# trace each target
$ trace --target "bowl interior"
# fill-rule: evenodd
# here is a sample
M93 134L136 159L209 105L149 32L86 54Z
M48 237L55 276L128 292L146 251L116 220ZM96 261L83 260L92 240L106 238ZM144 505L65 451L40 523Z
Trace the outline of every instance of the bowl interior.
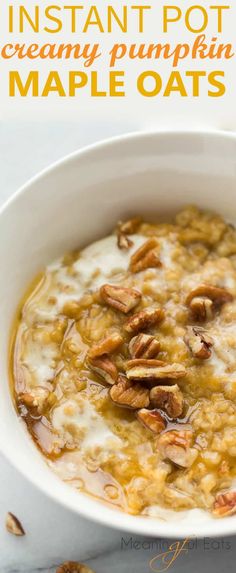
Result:
M76 492L58 480L48 468L16 415L9 392L8 351L9 339L12 322L17 306L28 283L47 263L70 249L83 246L109 233L120 218L138 214L151 220L171 219L172 214L187 204L195 204L201 207L217 211L232 222L236 220L235 190L236 186L236 137L226 134L160 133L136 135L113 140L74 154L56 165L31 181L9 202L0 214L0 265L1 269L0 296L1 325L0 334L0 382L1 390L0 413L0 446L2 450L21 472L46 493L72 510L104 524L142 534L163 536L220 535L236 532L236 517L216 521L206 513L196 510L167 517L160 514L160 518L150 519L128 516L104 506L92 499Z

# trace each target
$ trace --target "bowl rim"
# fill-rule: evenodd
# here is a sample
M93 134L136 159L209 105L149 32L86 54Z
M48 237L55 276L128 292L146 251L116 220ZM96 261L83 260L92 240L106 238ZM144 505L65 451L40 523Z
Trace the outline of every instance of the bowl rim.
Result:
M132 516L122 511L111 509L101 502L85 494L76 494L93 500L88 509L75 507L71 498L59 497L57 491L50 490L46 484L39 481L37 474L30 475L27 469L9 453L4 441L0 445L0 451L12 466L16 468L24 478L49 498L64 508L71 511L77 515L106 527L126 533L148 536L155 538L159 537L172 539L216 537L236 534L236 516L206 523L198 523L198 534L194 525L176 520L162 521L156 518L149 518L141 516ZM102 139L74 151L59 159L40 171L28 180L5 201L0 208L0 218L7 209L36 183L59 168L88 154L111 147L115 144L126 142L135 142L135 140L155 139L159 137L193 138L200 139L207 138L211 140L228 140L236 143L236 133L218 129L206 129L202 130L190 129L163 129L152 131L135 131ZM69 487L53 474L62 486Z
M58 168L69 163L78 157L82 157L88 153L105 148L120 142L130 142L147 138L153 138L154 139L159 136L164 137L194 137L203 138L207 137L220 140L225 139L236 142L236 131L230 131L217 128L201 129L181 129L161 128L157 130L142 130L132 131L122 134L103 138L85 146L80 147L51 163L28 179L15 191L11 195L8 199L6 199L0 207L0 215L22 194L35 183L45 176L53 172Z

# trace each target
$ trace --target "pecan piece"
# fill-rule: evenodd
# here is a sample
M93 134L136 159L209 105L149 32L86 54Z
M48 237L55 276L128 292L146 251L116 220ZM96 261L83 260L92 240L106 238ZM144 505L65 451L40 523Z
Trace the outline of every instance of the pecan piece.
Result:
M15 515L10 512L7 513L7 514L5 523L7 531L12 534L16 536L24 536L25 534L25 532L22 525Z
M89 350L88 355L89 358L95 358L101 356L105 354L110 354L116 350L123 343L123 339L119 333L112 333L107 337L102 340L97 344L95 345Z
M223 517L235 514L236 512L236 492L232 491L227 491L229 492L222 493L218 493L215 500L213 508L213 514L217 517Z
M117 244L119 248L120 249L127 250L133 246L133 242L132 240L128 238L128 236L119 231L118 230L117 239Z
M129 351L132 358L144 358L149 359L153 358L157 355L160 350L160 345L159 341L157 341L155 337L144 333L142 333L132 338L129 344Z
M189 305L189 306L191 313L193 319L197 321L202 322L213 319L214 313L214 305L211 299L202 297L196 297L194 298L193 298Z
M113 363L108 356L102 355L104 356L100 357L94 358L89 361L91 369L92 370L105 380L108 384L112 385L116 383L118 376L118 372L116 367Z
M165 411L169 417L173 419L177 418L182 415L183 409L183 403L184 405L183 395L179 388L177 384L171 386L157 386L152 388L150 392L150 399L154 406L161 409Z
M18 398L19 402L25 405L27 409L33 408L38 406L37 401L37 400L34 396L29 393L21 393L23 394L19 394Z
M159 308L145 308L145 309L135 314L128 319L124 325L124 328L128 333L133 334L140 332L141 330L145 330L150 327L160 322L164 319L164 311Z
M124 376L119 376L117 384L113 386L110 390L110 396L113 402L119 405L130 408L137 409L144 408L148 407L149 403L149 390L141 385L139 384L134 384L130 381Z
M188 327L187 332L184 338L186 344L192 352L193 356L204 360L210 358L211 354L211 348L214 343L213 339L211 338L203 328L196 326L192 327Z
M141 293L135 289L105 284L100 289L100 293L105 303L126 314L136 306L140 302L141 298Z
M154 433L159 434L165 429L166 425L166 421L159 411L155 409L153 410L149 410L145 408L143 408L137 412L137 418L143 425Z
M158 448L164 457L168 459L177 465L183 467L188 467L191 463L190 447L191 445L193 435L191 430L170 430L161 435L158 441Z
M137 217L138 218L133 218L125 222L120 222L118 223L117 234L117 243L119 248L122 249L126 250L133 246L133 241L126 236L135 233L139 226L141 222L141 219Z
M139 217L135 217L123 222L122 221L118 223L118 231L123 234L127 235L134 234L137 230L141 223L141 218Z
M220 306L224 304L233 300L232 294L228 292L225 288L218 287L207 284L202 284L197 287L191 291L188 295L186 299L186 304L189 305L194 298L199 297L205 297L209 299L213 302L215 306Z
M150 359L151 360L141 359L135 359L127 362L126 367L126 372L128 379L135 380L151 381L153 380L166 378L171 379L175 379L183 377L186 375L186 369L180 364L173 363L169 365L162 361Z
M94 571L85 565L77 562L68 561L59 566L56 570L56 573L94 573Z
M206 284L202 284L197 287L191 291L188 295L186 299L186 303L190 308L192 315L195 320L201 321L208 320L212 319L215 309L218 308L224 304L233 300L233 296L226 289Z
M148 268L154 268L162 266L159 256L158 252L158 244L155 238L149 238L132 256L130 262L130 269L133 273L137 273Z

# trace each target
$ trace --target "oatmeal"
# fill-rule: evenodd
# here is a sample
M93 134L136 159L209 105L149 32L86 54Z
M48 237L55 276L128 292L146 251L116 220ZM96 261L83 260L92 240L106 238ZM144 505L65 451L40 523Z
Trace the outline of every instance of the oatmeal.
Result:
M69 254L49 265L35 283L22 304L15 328L11 359L15 402L19 413L47 462L60 478L74 487L126 512L153 516L157 507L178 510L197 508L208 510L217 518L236 513L236 230L217 216L189 207L177 215L173 223L149 224L137 218L119 223L114 233L79 252Z

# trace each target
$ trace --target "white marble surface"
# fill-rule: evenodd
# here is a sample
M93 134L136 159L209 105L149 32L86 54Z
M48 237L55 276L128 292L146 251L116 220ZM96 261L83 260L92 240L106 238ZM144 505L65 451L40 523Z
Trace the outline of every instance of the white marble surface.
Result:
M145 573L164 570L161 560L154 562L152 570L149 563L152 558L166 550L165 540L138 539L137 537L106 529L81 519L59 507L33 488L0 455L0 573L26 572L33 573L37 571L42 573L55 572L57 564L65 560L78 560L87 563L97 573ZM0 202L4 201L13 192L28 178L56 159L77 148L101 138L140 128L136 125L123 125L119 122L110 125L102 122L89 125L81 123L0 123L0 165L1 181ZM176 573L198 572L221 573L225 570L234 571L236 556L236 540L232 538L192 542L189 550L182 552L169 569ZM27 535L23 538L15 538L7 533L4 526L5 515L8 510L14 512L24 525Z

